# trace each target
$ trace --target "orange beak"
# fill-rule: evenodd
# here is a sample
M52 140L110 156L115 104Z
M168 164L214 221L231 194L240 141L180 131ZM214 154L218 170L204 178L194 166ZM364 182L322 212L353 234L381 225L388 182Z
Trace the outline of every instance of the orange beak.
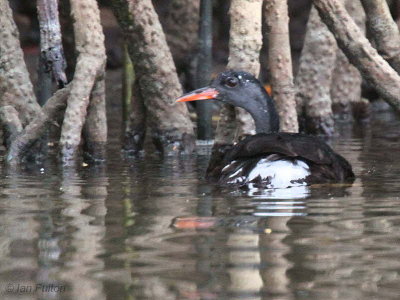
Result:
M207 87L199 89L198 89L184 95L180 97L175 101L178 102L186 102L190 101L205 100L214 99L219 95L218 91L213 88Z

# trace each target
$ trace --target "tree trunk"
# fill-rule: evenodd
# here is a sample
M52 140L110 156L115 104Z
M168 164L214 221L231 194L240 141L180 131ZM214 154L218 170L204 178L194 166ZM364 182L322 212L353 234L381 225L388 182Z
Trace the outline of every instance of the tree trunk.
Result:
M38 65L39 63L38 70L38 74L36 94L38 103L42 106L46 103L47 100L51 97L53 90L52 75L48 69L46 67L46 60L44 56L40 54Z
M53 94L53 81L56 82L58 87L61 88L67 84L67 80L65 72L66 64L64 56L62 41L62 37L59 19L58 6L58 0L37 0L36 4L38 16L40 32L40 51L38 71L37 94L37 101L42 107ZM40 142L40 148L38 152L47 152L48 137L49 131L42 138ZM57 134L59 134L59 129L57 126Z
M318 10L321 17L324 22L335 35L338 44L349 60L361 73L366 80L374 87L381 97L391 105L396 111L400 112L400 76L390 66L377 52L363 35L360 29L350 17L341 1L337 0L312 0Z
M400 74L400 35L398 26L392 17L386 0L361 0L361 2L367 15L367 25L371 33L372 38L375 40L376 44L375 44L379 54L383 56L396 71Z
M95 162L104 161L105 157L105 149L107 138L107 125L106 108L105 85L105 78L96 81L92 91L85 124L83 132L84 140L84 149L86 157Z
M197 56L196 81L196 88L200 88L206 86L210 81L212 70L212 0L200 0L200 15L199 38L199 44ZM212 117L212 103L205 101L196 101L197 123L197 138L200 140L211 140L213 136L212 123L211 125Z
M18 112L22 126L26 126L33 118L40 114L41 109L35 98L32 84L30 80L28 71L25 64L22 50L19 43L19 35L12 16L12 12L10 8L7 0L0 0L0 37L1 41L0 46L0 106L4 106L9 105L15 108Z
M143 99L140 93L139 85L135 75L134 68L130 58L126 44L124 46L124 63L123 86L123 126L124 130L123 141L123 149L129 153L134 155L138 153L143 149L146 132L146 111Z
M184 90L192 90L196 88L197 80L196 76L197 70L197 54L199 43L200 2L202 0L170 0L168 1L161 1L166 8L166 13L159 16L166 38L167 42L174 60L178 75Z
M71 86L67 85L66 87L56 92L46 103L40 112L11 142L11 144L8 149L6 162L10 165L15 165L19 164L31 145L33 145L43 134L51 122L57 119L59 112L65 110L67 99L70 93Z
M60 142L63 146L64 154L73 155L75 149L79 144L82 126L86 116L86 107L95 79L104 79L105 54L102 31L99 18L99 13L96 2L92 0L82 3L78 1L73 1L72 6L75 19L75 31L78 49L80 53L77 70L73 82L50 98L42 108L37 103L32 90L32 86L23 59L23 54L18 42L18 37L9 7L4 1L0 0L0 25L3 41L0 45L0 88L1 94L0 113L8 113L7 117L0 114L1 120L7 131L9 136L6 162L10 165L15 165L21 162L30 149L43 134L48 125L64 110L68 96L70 113L65 117L63 127L63 135ZM88 141L97 141L100 136L102 140L106 134L105 127L104 90L104 83L99 81L93 93L93 110L88 115L87 128L101 128L101 130L87 130L91 133ZM50 60L54 58L54 63L50 64L53 68L53 73L61 85L65 82L65 75L62 69L63 65L58 56L63 52L59 49L50 49ZM18 121L10 106L15 108L19 116ZM45 22L53 23L55 16L53 11L53 16ZM58 41L59 36L48 39L54 41ZM45 6L40 13L48 13ZM46 47L61 47L60 44ZM44 26L42 29L51 36Z
M50 73L60 87L63 87L68 82L65 74L66 63L64 57L61 34L61 30L58 15L58 1L54 0L37 0L37 7L40 29L41 63L44 63L46 73Z
M258 76L260 69L259 57L262 44L262 34L261 30L262 24L261 20L262 12L262 0L232 0L229 12L231 20L230 38L229 47L230 51L228 67L230 69L243 70Z
M334 123L331 106L330 87L336 58L337 48L335 40L333 36L326 26L322 22L314 6L310 12L304 44L300 61L299 71L296 78L296 85L298 90L296 100L298 106L304 106L305 110L306 126L308 132L315 134L333 135Z
M287 0L273 0L266 3L266 20L268 36L268 62L271 75L271 80L273 95L280 117L280 131L289 132L298 132L298 125L294 85L293 81L292 64L291 51L289 39L289 21Z
M194 148L194 136L193 127L185 104L174 104L174 100L183 93L177 75L176 70L157 15L150 0L137 1L127 0L113 0L114 11L127 39L130 56L135 67L136 74L145 103L148 115L148 124L152 130L153 141L158 149L164 153L192 152Z
M342 120L352 120L351 106L354 102L360 104L361 98L361 88L362 78L359 72L348 60L343 52L339 49L338 49L334 72L330 91L332 100L332 110L336 118ZM346 0L346 9L358 26L365 36L365 14L360 2L352 0Z
M232 0L229 13L231 22L229 47L230 51L229 58L228 69L240 70L249 72L258 77L260 69L259 57L262 44L261 20L262 12L262 0ZM220 120L216 131L215 144L216 148L226 144L230 144L236 139L240 138L245 135L254 134L255 130L254 122L250 114L239 108L234 109L233 106L223 105L220 114ZM236 122L233 116L236 116L236 121L237 132L231 130ZM231 112L235 110L235 114Z
M60 143L63 162L67 163L76 157L81 139L82 130L85 120L92 90L96 82L103 79L104 75L104 68L106 60L104 41L104 36L100 22L100 15L96 0L90 0L83 2L76 0L71 0L71 9L74 20L74 29L76 48L79 54L75 71L74 77L71 84L71 92L63 122ZM107 122L104 118L103 122Z
M66 74L68 82L72 81L75 70L77 58L77 54L75 50L75 46L74 27L70 17L71 15L71 7L70 0L59 0L59 10L60 20L62 31L62 42L64 50L64 53L66 61Z
M168 0L168 13L162 23L168 45L171 50L176 65L178 69L187 67L198 45L199 16L200 10L199 8L200 0Z
M15 138L22 130L22 125L18 116L18 113L13 106L3 106L1 107L0 108L0 121L3 126L3 137L5 144L6 148L9 148L12 142Z
M123 149L129 153L136 154L143 150L146 132L146 117L147 113L143 98L140 91L139 84L136 79L132 87L132 92L130 112L125 129L124 138L124 142Z
M199 35L199 47L196 72L196 88L200 88L206 86L210 80L212 71L212 4L212 0L201 0ZM199 101L196 103L197 119L197 135L199 140L211 140L213 135L212 124L212 103L205 101Z

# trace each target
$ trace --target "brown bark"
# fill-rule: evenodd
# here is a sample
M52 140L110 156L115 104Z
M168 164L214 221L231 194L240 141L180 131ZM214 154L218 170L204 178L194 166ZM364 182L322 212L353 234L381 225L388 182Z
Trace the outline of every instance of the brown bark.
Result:
M162 24L165 32L167 42L174 56L174 60L178 68L188 63L191 56L197 48L199 21L199 6L200 0L170 0L168 3L168 13Z
M229 62L227 68L230 69L246 71L258 77L260 69L259 57L262 44L261 20L262 8L262 0L232 0L229 12L231 22L229 48ZM220 113L220 120L216 131L215 140L215 146L226 144L230 144L236 139L240 138L245 135L254 134L255 130L254 122L250 114L240 108L235 108L235 114L232 113L233 107L224 104ZM237 132L231 130L235 120L232 116L236 116L236 124Z
M316 6L323 21L335 35L338 44L351 63L356 66L366 80L373 86L383 99L389 103L396 111L400 112L400 76L390 66L377 52L363 35L360 29L351 18L347 12L343 4L337 0L313 0L314 5Z
M84 150L87 157L88 158L93 161L103 161L105 158L105 148L107 140L107 127L105 87L105 78L96 81L92 91L85 124L83 132L84 136Z
M138 81L135 81L133 85L133 90L131 100L131 107L129 117L125 130L124 137L124 144L123 149L130 153L135 154L143 150L144 143L146 132L146 110L143 98L140 91Z
M218 122L217 129L214 141L214 148L217 148L222 145L230 144L234 143L236 133L237 125L235 121L236 119L236 115L235 110L232 106L228 105L222 105L220 111L220 118Z
M331 90L330 90L332 101L332 110L336 119L349 120L352 118L351 111L351 107L352 103L359 103L361 100L361 88L362 78L359 72L348 60L342 51L338 49L336 61L332 79ZM365 36L365 14L360 2L352 0L346 0L346 9L358 26Z
M175 66L157 15L150 0L137 1L127 0L113 0L114 11L127 39L130 56L135 67L135 71L145 103L148 115L148 124L152 131L153 140L157 148L164 153L192 152L194 148L194 136L193 127L185 104L174 104L174 100L182 94L182 90L176 72Z
M52 75L46 67L45 64L45 59L42 55L39 59L37 86L37 93L36 91L37 99L39 105L43 106L47 100L51 97L53 89L52 76Z
M54 0L37 0L37 7L40 30L41 44L40 42L41 50L41 60L45 65L45 72L51 72L53 77L59 86L63 86L68 82L65 73L66 63L64 57L61 34L61 30L58 15L58 1Z
M122 147L127 153L135 155L143 149L146 132L146 111L143 99L141 95L138 80L136 80L135 75L134 68L128 53L127 45L125 43L124 48L124 61L123 84L123 101L122 105L123 115L123 145Z
M399 73L400 73L400 36L399 29L392 17L386 0L361 0L361 2L367 15L367 25L371 33L372 38L375 40L375 44L379 54Z
M106 59L104 41L104 36L100 22L100 15L96 0L81 1L77 0L71 0L71 10L74 21L74 29L76 48L79 54L74 76L71 85L71 90L62 128L60 143L61 148L62 158L66 163L76 157L79 144L81 140L82 129L84 124L91 92L96 81L102 79L104 75L104 68Z
M124 58L123 91L123 126L124 130L123 143L123 149L129 153L134 155L138 153L143 149L146 132L146 111L143 99L140 93L139 83L136 79L133 65L129 56L127 48L125 43L124 48Z
M11 165L14 165L19 163L23 157L24 154L34 142L40 138L46 129L49 123L55 120L60 111L61 110L65 109L67 99L69 95L71 90L71 86L69 85L64 88L56 92L46 103L43 107L41 111L12 141L11 145L8 150L7 158L6 162Z
M287 0L272 0L266 2L265 13L268 36L268 63L270 71L273 95L280 118L280 131L289 132L298 132L298 125L294 85L293 80L291 50L289 39L289 21Z
M2 125L3 133L3 140L4 138L6 148L9 148L13 139L23 130L22 125L18 116L18 113L13 106L3 106L1 107L0 108L0 121Z
M25 126L36 116L40 113L40 107L36 101L33 90L33 87L29 78L29 74L25 64L22 51L19 42L19 35L12 16L12 12L10 8L7 0L0 0L0 83L0 106L4 106L9 105L14 107L18 112L22 125Z
M230 51L228 68L233 69L243 70L258 76L260 69L259 57L262 44L261 20L262 10L262 1L258 0L232 0L229 12L231 20L230 38L229 47Z
M298 73L296 78L297 94L296 99L297 105L305 108L306 126L309 132L316 134L320 134L333 135L334 124L331 106L330 88L335 62L337 50L337 46L334 38L332 34L321 20L315 8L312 8L307 26L307 30Z

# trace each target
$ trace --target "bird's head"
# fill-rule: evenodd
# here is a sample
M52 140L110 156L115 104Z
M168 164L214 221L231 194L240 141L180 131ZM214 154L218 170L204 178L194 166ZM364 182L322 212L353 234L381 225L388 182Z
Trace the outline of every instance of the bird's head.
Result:
M211 82L209 86L195 90L184 95L177 99L176 102L183 102L212 99L235 106L243 108L252 115L258 128L257 132L274 132L279 130L279 118L274 105L273 101L259 81L254 76L249 73L241 71L226 71L221 73Z
M266 96L269 98L259 81L254 76L249 73L241 71L226 71L221 73L213 80L211 82L209 86L195 90L182 96L175 101L178 102L182 102L214 99L218 101L236 106L241 107L247 110L251 106L257 105L257 100Z

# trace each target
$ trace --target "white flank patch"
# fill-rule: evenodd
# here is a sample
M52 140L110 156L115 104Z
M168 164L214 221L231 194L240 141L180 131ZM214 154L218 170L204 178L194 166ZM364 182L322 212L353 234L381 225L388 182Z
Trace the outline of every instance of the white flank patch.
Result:
M242 168L239 169L234 173L229 176L229 178L231 178L239 174L242 170Z
M284 160L270 161L267 159L261 159L253 169L250 173L246 181L250 181L260 176L262 180L269 178L271 183L268 188L273 188L277 189L290 187L306 185L305 183L291 182L294 181L301 180L306 178L310 173L308 165L302 161L299 160L294 162Z
M226 165L221 171L223 172L224 171L228 168L235 163L236 163L235 159L234 161L230 162L230 164Z

